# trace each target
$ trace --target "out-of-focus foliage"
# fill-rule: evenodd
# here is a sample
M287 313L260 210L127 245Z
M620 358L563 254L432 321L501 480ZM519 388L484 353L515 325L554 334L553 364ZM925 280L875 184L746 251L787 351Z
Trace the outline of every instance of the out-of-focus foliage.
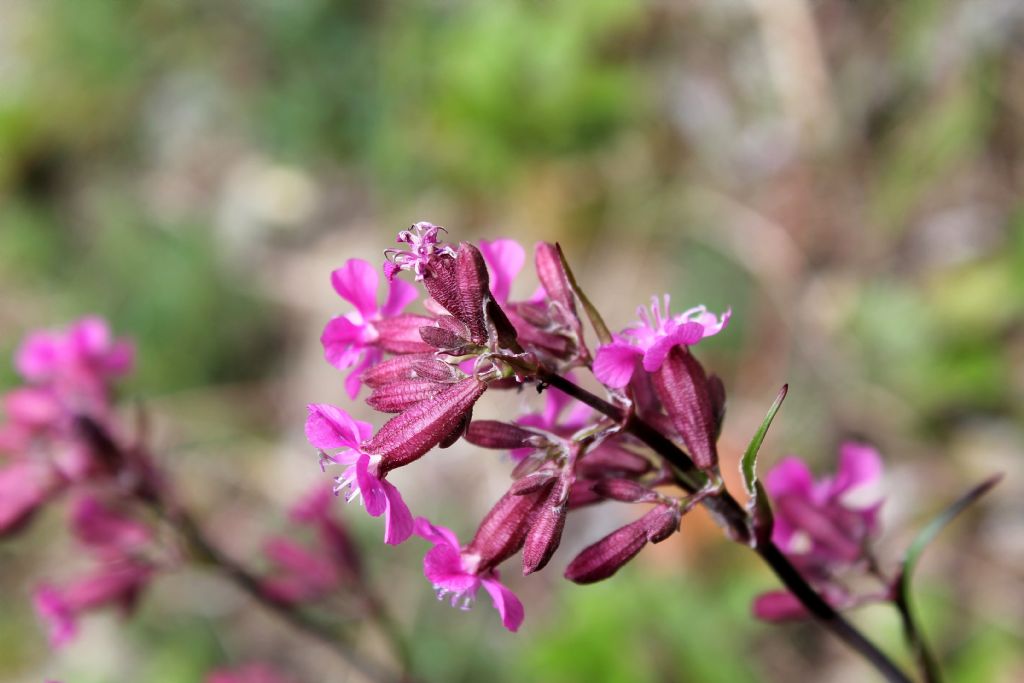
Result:
M383 2L371 0L5 0L0 6L0 348L6 358L23 331L96 311L140 342L140 371L131 388L167 413L168 464L219 528L237 529L240 557L258 542L259 514L223 502L224 495L247 489L281 502L283 482L317 477L315 459L297 436L305 402L341 398L340 376L319 360L314 343L327 316L343 312L328 290L327 272L350 256L372 257L415 219L447 224L454 239L497 235L561 241L582 284L616 328L652 293L667 290L681 307L701 302L736 313L728 332L701 346L702 360L725 377L730 397L722 451L728 477L782 382L791 392L760 454L763 468L788 451L827 467L838 440L856 434L878 443L892 477L882 556L895 561L910 528L990 470L1008 470L981 523L951 529L922 564L918 598L952 681L1013 681L1024 675L1024 615L1005 596L1019 594L1024 486L1019 477L1024 414L1024 5L1015 0L673 2L604 0ZM369 532L365 541L403 597L400 621L425 633L413 656L428 680L662 680L723 681L863 678L861 665L812 628L768 628L748 621L745 601L773 582L727 546L706 565L717 535L684 525L688 552L656 557L683 570L681 575L642 563L601 586L578 588L531 577L524 633L509 638L481 607L470 615L437 613L412 550L393 555ZM64 681L114 680L127 671L138 680L195 681L205 668L260 651L323 673L316 655L278 644L270 622L229 640L218 636L231 605L160 624L159 605L178 604L172 594L126 631L99 641L110 652L92 660L78 651L57 660ZM36 681L49 658L25 608L0 613L0 679ZM0 552L3 603L23 605L54 528L43 523L30 538ZM896 626L870 612L858 618L896 640ZM450 524L468 530L474 521L452 508ZM0 385L13 384L12 368L2 365Z

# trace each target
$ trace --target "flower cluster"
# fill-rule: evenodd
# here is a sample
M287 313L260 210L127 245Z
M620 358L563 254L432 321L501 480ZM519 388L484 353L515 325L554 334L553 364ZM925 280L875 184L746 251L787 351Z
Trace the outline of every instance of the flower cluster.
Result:
M21 531L42 507L62 496L71 498L69 529L95 567L63 584L42 583L34 593L35 608L48 626L53 646L67 643L76 633L79 614L109 605L129 610L157 568L152 559L153 530L132 503L136 497L149 494L158 484L146 460L127 443L115 415L113 400L114 381L131 371L134 356L132 343L114 338L104 320L88 316L62 331L48 330L30 333L15 354L15 366L25 383L4 396L5 421L0 427L0 455L5 459L0 474L0 537Z
M134 349L128 341L113 338L106 322L93 316L77 321L66 330L31 332L16 352L15 365L25 384L3 396L6 419L0 426L0 539L23 531L40 510L63 499L68 500L68 530L89 566L59 583L44 581L33 591L33 602L55 648L70 642L76 635L81 614L111 606L128 614L156 574L175 567L183 558L178 548L169 547L158 532L162 517L175 515L170 488L137 437L129 440L117 415L114 392L115 381L131 371ZM290 509L294 530L268 538L263 549L270 568L258 581L265 599L288 606L317 601L341 589L361 592L362 573L358 553L341 523L332 516L331 489L320 484ZM317 541L309 547L295 540L296 532L306 529Z
M870 572L878 573L869 542L878 530L878 515L883 502L879 491L883 471L881 458L872 446L848 441L840 448L838 469L834 476L815 480L806 464L796 457L786 457L765 475L765 487L774 504L774 523L772 540L819 593L837 609L845 609L873 600L890 599L887 594L858 595L843 581L851 574ZM806 609L790 592L781 590L764 593L755 600L753 610L757 617L767 621L780 621L808 617Z
M371 390L365 402L378 412L394 414L377 430L332 404L310 404L305 434L325 465L340 465L334 488L349 500L360 499L370 516L385 516L384 542L398 545L414 534L434 545L424 559L424 572L441 597L450 597L453 604L467 609L481 587L489 594L506 627L514 632L523 620L522 604L500 581L498 566L521 550L524 575L543 569L559 546L568 512L607 500L649 505L644 515L586 548L569 565L565 577L582 584L610 577L648 543L658 543L677 531L681 516L718 483L716 443L724 413L724 389L719 378L707 374L689 350L693 344L724 329L730 315L716 316L700 306L673 317L668 310L668 297L640 313L640 320L591 351L586 344L579 297L556 244L537 243L533 260L540 286L527 300L512 299L512 284L526 260L524 248L508 239L451 245L441 242L442 227L419 222L397 237L408 249L387 249L383 270L389 285L386 304L379 306L377 269L365 261L351 260L331 275L335 290L356 309L329 321L322 337L326 360L339 369L352 369L345 384L352 397L363 384ZM470 541L463 545L449 529L412 515L387 473L417 461L436 447L446 448L461 438L480 447L509 451L515 464L510 487L487 514ZM577 369L591 370L616 406L625 406L685 446L709 488L680 497L663 492L661 486L677 483L677 474L624 428L624 419L595 411L549 384ZM486 391L518 389L529 383L547 394L545 410L510 421L473 419L474 406ZM397 277L406 270L427 290L422 314L402 312L415 298L413 287Z

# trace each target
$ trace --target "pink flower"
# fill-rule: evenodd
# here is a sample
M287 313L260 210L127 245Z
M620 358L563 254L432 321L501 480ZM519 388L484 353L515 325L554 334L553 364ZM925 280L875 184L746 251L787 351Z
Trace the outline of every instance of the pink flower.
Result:
M387 302L382 307L377 304L379 277L375 269L367 260L349 259L345 265L331 273L332 285L339 295L354 306L355 310L345 315L333 318L326 326L321 337L326 359L338 369L354 368L346 378L345 386L350 397L355 398L359 391L361 373L381 360L389 337L380 330L383 321L397 317L417 296L416 288L404 281L390 281ZM418 337L418 326L429 324L430 320L417 316L409 316L413 323L408 330L398 330L398 351L413 350L423 346Z
M77 633L77 619L82 613L111 604L117 605L128 611L134 604L141 590L152 575L152 567L133 560L124 560L104 567L95 573L59 588L45 583L34 592L34 603L37 613L48 625L51 644L55 649L71 641Z
M638 359L642 359L643 368L649 373L659 369L672 348L679 345L688 346L696 344L703 338L715 335L726 326L732 311L727 311L720 317L707 311L704 306L692 308L676 316L669 316L669 297L666 293L660 305L657 297L653 297L650 311L642 307L638 308L637 314L640 319L636 324L623 330L612 343L599 347L594 362L594 373L601 382L610 387L619 388L626 386L632 377Z
M470 608L480 587L487 591L506 628L514 632L518 630L524 618L524 609L517 597L501 583L497 570L478 553L462 549L454 533L447 528L434 525L424 518L417 518L414 532L434 545L424 558L424 571L426 578L432 582L440 600L451 595L451 604L465 610Z
M60 479L56 472L47 464L31 460L19 460L0 470L0 536L13 532L21 528L60 486Z
M210 673L205 679L205 683L293 683L294 679L283 675L268 665L257 663L253 663L231 669L218 669Z
M91 496L83 496L76 501L72 508L71 529L76 538L85 544L100 549L104 549L114 552L126 552L145 544L152 538L152 533L147 526L115 509L107 506Z
M331 592L340 585L341 578L339 570L331 558L317 550L308 549L296 542L284 537L273 537L264 544L264 554L275 567L274 573L268 578L263 580L263 588L272 597L283 602L294 603L312 600Z
M82 394L92 397L103 396L110 380L128 373L132 368L134 357L134 346L127 340L113 338L106 322L98 317L85 317L75 322L65 331L42 330L30 333L15 353L15 365L19 373L31 384L54 386L63 393Z
M512 284L514 280L521 270L525 261L525 250L517 241L510 239L498 239L494 240L479 240L479 247L490 273L490 282L492 295L498 303L503 305L508 302Z
M764 477L765 487L775 508L773 540L783 552L797 560L804 570L824 571L831 567L849 565L863 558L866 541L877 528L877 515L882 503L877 491L883 472L881 460L876 450L865 444L848 442L841 445L839 467L836 475L815 481L805 463L794 456L783 459Z
M385 514L385 542L389 544L400 544L412 534L413 522L411 514L397 489L378 472L383 457L365 452L361 444L372 435L372 426L368 423L352 419L344 410L327 404L312 404L308 406L309 413L306 424L306 435L309 442L321 451L324 460L345 466L344 472L336 479L335 492L347 489L346 501L360 496L368 513L375 517ZM338 450L334 455L328 455L327 450Z
M389 281L393 280L395 274L401 270L408 270L414 272L416 281L422 281L432 258L438 255L444 254L454 256L454 251L450 246L444 245L440 242L437 234L445 228L424 221L412 225L409 230L400 231L396 239L397 243L406 243L411 247L407 250L391 248L385 250L385 255L390 261L384 265L384 271Z

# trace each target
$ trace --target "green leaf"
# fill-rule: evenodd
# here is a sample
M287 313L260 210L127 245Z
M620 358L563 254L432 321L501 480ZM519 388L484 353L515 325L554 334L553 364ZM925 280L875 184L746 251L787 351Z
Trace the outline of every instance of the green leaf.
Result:
M756 507L756 501L758 493L756 466L758 452L763 442L767 432L773 420L788 392L788 384L785 384L780 390L775 400L761 425L748 446L741 462L741 470L746 490L753 500L751 507Z
M965 509L975 502L1002 480L1003 475L1000 473L989 478L974 487L942 511L917 534L906 553L899 573L898 589L903 599L908 596L911 577L917 563L926 547L951 521Z

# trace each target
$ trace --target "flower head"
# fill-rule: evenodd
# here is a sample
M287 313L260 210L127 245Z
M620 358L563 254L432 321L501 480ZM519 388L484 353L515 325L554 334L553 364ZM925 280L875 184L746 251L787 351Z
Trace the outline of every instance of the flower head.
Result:
M128 611L134 604L140 592L152 575L153 567L128 558L108 564L92 574L60 587L49 584L41 585L34 593L34 603L37 613L48 625L51 645L56 648L70 642L77 633L77 620L80 614L109 605L118 606Z
M454 256L454 252L450 246L444 244L439 240L438 233L445 228L423 221L412 224L409 230L399 231L396 242L408 244L409 248L404 250L392 248L386 249L384 253L389 260L384 267L385 274L389 280L393 280L395 274L401 270L408 270L414 272L416 281L423 280L430 262L435 255L442 254Z
M346 496L347 501L360 497L368 513L375 517L385 515L385 543L398 545L411 535L413 523L412 516L395 486L385 480L379 469L382 457L364 452L362 444L372 435L372 426L368 423L352 419L344 410L327 404L310 404L306 426L306 435L309 442L321 451L322 461L343 465L345 469L336 479L335 492L347 491ZM333 455L326 451L336 451Z
M434 525L424 518L416 518L415 533L434 545L424 558L424 572L427 579L431 581L440 600L450 596L451 604L467 611L471 607L480 588L486 589L505 626L510 631L516 632L524 619L523 606L516 596L500 582L498 571L483 559L480 553L462 549L454 533L447 528Z
M727 326L732 311L727 311L719 317L711 313L703 306L692 308L676 316L671 316L669 312L669 295L665 294L661 302L654 296L649 310L641 306L637 311L639 319L635 325L626 328L609 344L599 346L594 363L594 372L598 379L608 386L618 388L626 386L632 377L638 359L642 360L643 368L649 373L659 369L671 349L677 346L692 346L704 338L715 335Z
M882 476L882 463L876 449L864 444L848 442L841 445L839 466L836 475L815 481L805 463L796 457L782 459L764 478L765 487L775 506L773 540L782 550L802 564L820 570L852 564L864 557L865 543L877 528L878 512L883 502L876 492Z
M375 268L367 261L360 259L349 259L345 265L331 273L332 284L337 294L353 305L355 310L332 319L326 326L321 337L326 359L338 369L353 368L346 379L346 389L352 399L358 394L362 372L380 361L384 350L392 350L401 352L426 350L418 336L418 328L430 320L417 316L406 316L412 320L410 325L384 321L394 321L417 296L415 287L403 281L390 281L387 300L382 307L377 304L379 277Z

